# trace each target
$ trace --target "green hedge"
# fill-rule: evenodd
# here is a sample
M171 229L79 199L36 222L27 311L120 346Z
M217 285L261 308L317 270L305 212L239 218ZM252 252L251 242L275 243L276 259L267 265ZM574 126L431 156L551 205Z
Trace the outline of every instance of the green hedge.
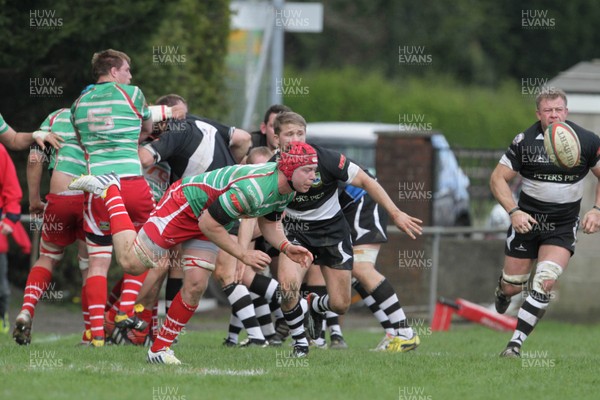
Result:
M303 90L288 90L287 92L303 94L285 96L285 103L304 116L308 122L325 121L366 121L398 123L402 120L443 132L452 146L474 148L506 148L513 137L535 121L534 97L522 95L519 83L508 81L496 88L489 88L461 85L451 78L443 76L433 76L392 80L385 79L382 73L374 72L363 72L349 66L339 70L324 70L304 72L287 69L285 75L286 81L301 86Z

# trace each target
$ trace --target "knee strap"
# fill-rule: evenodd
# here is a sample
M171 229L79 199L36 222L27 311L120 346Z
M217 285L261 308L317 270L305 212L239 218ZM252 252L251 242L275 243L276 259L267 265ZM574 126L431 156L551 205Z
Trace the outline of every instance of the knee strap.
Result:
M556 281L563 272L563 268L555 262L549 261L542 261L537 264L536 271L533 281L533 290L546 295L550 295L550 292L546 291L543 286L543 282L549 280Z
M354 262L368 262L374 264L376 263L376 261L378 254L379 250L378 249L374 249L366 248L362 249L358 248L360 249L354 249Z
M192 268L202 268L211 272L215 270L215 265L201 258L194 256L184 255L183 260L183 269L184 271L188 270Z
M503 269L502 274L502 279L505 283L510 284L516 286L520 286L526 284L529 278L530 274L512 275L507 274Z

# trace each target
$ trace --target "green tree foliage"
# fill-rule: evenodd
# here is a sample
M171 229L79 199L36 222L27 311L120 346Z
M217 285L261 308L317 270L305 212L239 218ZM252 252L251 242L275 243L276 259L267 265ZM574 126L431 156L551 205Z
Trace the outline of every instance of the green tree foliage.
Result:
M151 102L156 96L170 92L178 92L188 98L196 110L218 118L224 114L224 99L221 93L224 76L223 64L227 49L229 10L229 0L214 0L199 2L192 0L180 0L168 2L158 2L150 0L134 0L126 2L115 0L90 0L75 6L73 1L24 0L19 2L0 0L3 12L0 18L0 80L6 93L0 100L0 110L10 124L18 130L33 130L55 109L71 105L85 86L92 82L90 62L93 53L110 47L126 52L132 59L133 84L140 85ZM162 46L177 48L180 56L185 56L185 62L155 62L153 48Z
M379 68L389 77L424 76L433 73L448 74L466 84L500 85L507 79L520 80L527 77L550 78L580 61L597 57L597 44L600 40L600 31L595 28L600 17L600 2L585 0L560 1L556 0L509 0L505 1L485 0L465 0L418 2L407 0L360 0L356 1L331 0L324 2L324 31L320 34L286 34L286 63L300 69L337 68L342 64L350 64L364 69ZM426 66L403 65L398 62L399 48L404 46L422 47L432 58L431 64Z
M150 103L160 95L173 92L179 93L188 99L192 111L218 119L225 114L225 101L222 93L229 26L229 0L193 0L156 1L150 0L88 0L81 2L70 0L26 0L16 1L0 0L0 79L3 94L0 100L0 112L11 126L19 131L31 131L36 129L50 112L63 107L69 107L79 95L83 88L92 82L90 62L94 52L110 48L124 51L132 58L132 84L140 86ZM56 272L59 288L75 293L77 287L77 270L72 269L76 262L76 249L69 248L62 264ZM28 208L25 174L26 152L12 152L24 193L22 209L25 214ZM25 283L27 268L14 270L11 280L21 286ZM159 52L161 45L166 53Z
M290 69L286 70L286 77L300 78L307 94L300 96L285 96L285 104L306 117L308 122L327 121L367 121L393 123L410 122L420 118L424 127L443 132L452 146L476 148L505 148L515 135L535 121L535 107L533 96L523 96L519 86L508 81L500 84L498 88L486 88L474 85L466 86L450 76L432 76L401 79L389 79L379 72L364 72L351 67L341 69L301 72Z
M229 1L215 0L199 2L195 0L178 0L165 9L163 17L158 27L147 39L140 51L136 52L138 62L144 65L135 78L142 83L148 101L154 101L157 97L169 93L177 93L188 100L191 113L208 116L217 120L226 115L223 86L225 76L224 61L227 54L227 44L229 29Z

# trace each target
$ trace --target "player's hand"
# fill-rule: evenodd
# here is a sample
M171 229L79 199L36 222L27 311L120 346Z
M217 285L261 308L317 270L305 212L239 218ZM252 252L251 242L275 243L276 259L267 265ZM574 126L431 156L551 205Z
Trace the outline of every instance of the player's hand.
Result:
M312 264L314 259L312 253L307 249L301 246L290 244L285 248L285 255L293 261L299 264L303 268L309 268Z
M417 239L416 238L415 234L422 235L423 229L421 225L423 220L411 216L401 211L393 216L393 222L399 229L403 230L407 235L413 239Z
M63 138L59 136L54 133L49 133L46 135L38 136L34 136L34 139L39 146L44 150L46 149L45 143L49 144L56 149L60 149L63 145L59 142L63 142L64 140Z
M172 114L172 118L182 120L180 119L185 119L186 115L187 108L188 107L183 104L177 104L171 107Z
M261 251L257 250L248 250L242 257L240 260L243 263L253 268L257 268L260 270L264 270L264 268L268 266L271 262L271 258L265 253ZM236 267L236 274L237 272L237 265Z
M13 230L11 226L3 221L1 221L0 224L0 234L5 235L7 235L12 234Z
M39 199L35 200L30 200L29 210L30 214L36 215L40 215L43 214L45 206L45 203L44 203Z
M592 209L586 213L583 219L582 224L582 228L584 233L588 234L597 233L600 229L600 210Z
M538 223L532 216L521 210L519 210L514 212L511 216L511 223L516 232L523 234L530 232L533 228L533 226Z

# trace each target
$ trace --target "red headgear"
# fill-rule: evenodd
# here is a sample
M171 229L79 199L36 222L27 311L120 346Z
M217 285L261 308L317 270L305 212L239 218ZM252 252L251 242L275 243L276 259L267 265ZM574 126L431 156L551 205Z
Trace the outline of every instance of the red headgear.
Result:
M291 142L286 151L281 151L278 163L278 169L282 171L287 180L291 181L293 173L297 168L308 165L316 165L318 162L316 150L311 146L302 142Z

